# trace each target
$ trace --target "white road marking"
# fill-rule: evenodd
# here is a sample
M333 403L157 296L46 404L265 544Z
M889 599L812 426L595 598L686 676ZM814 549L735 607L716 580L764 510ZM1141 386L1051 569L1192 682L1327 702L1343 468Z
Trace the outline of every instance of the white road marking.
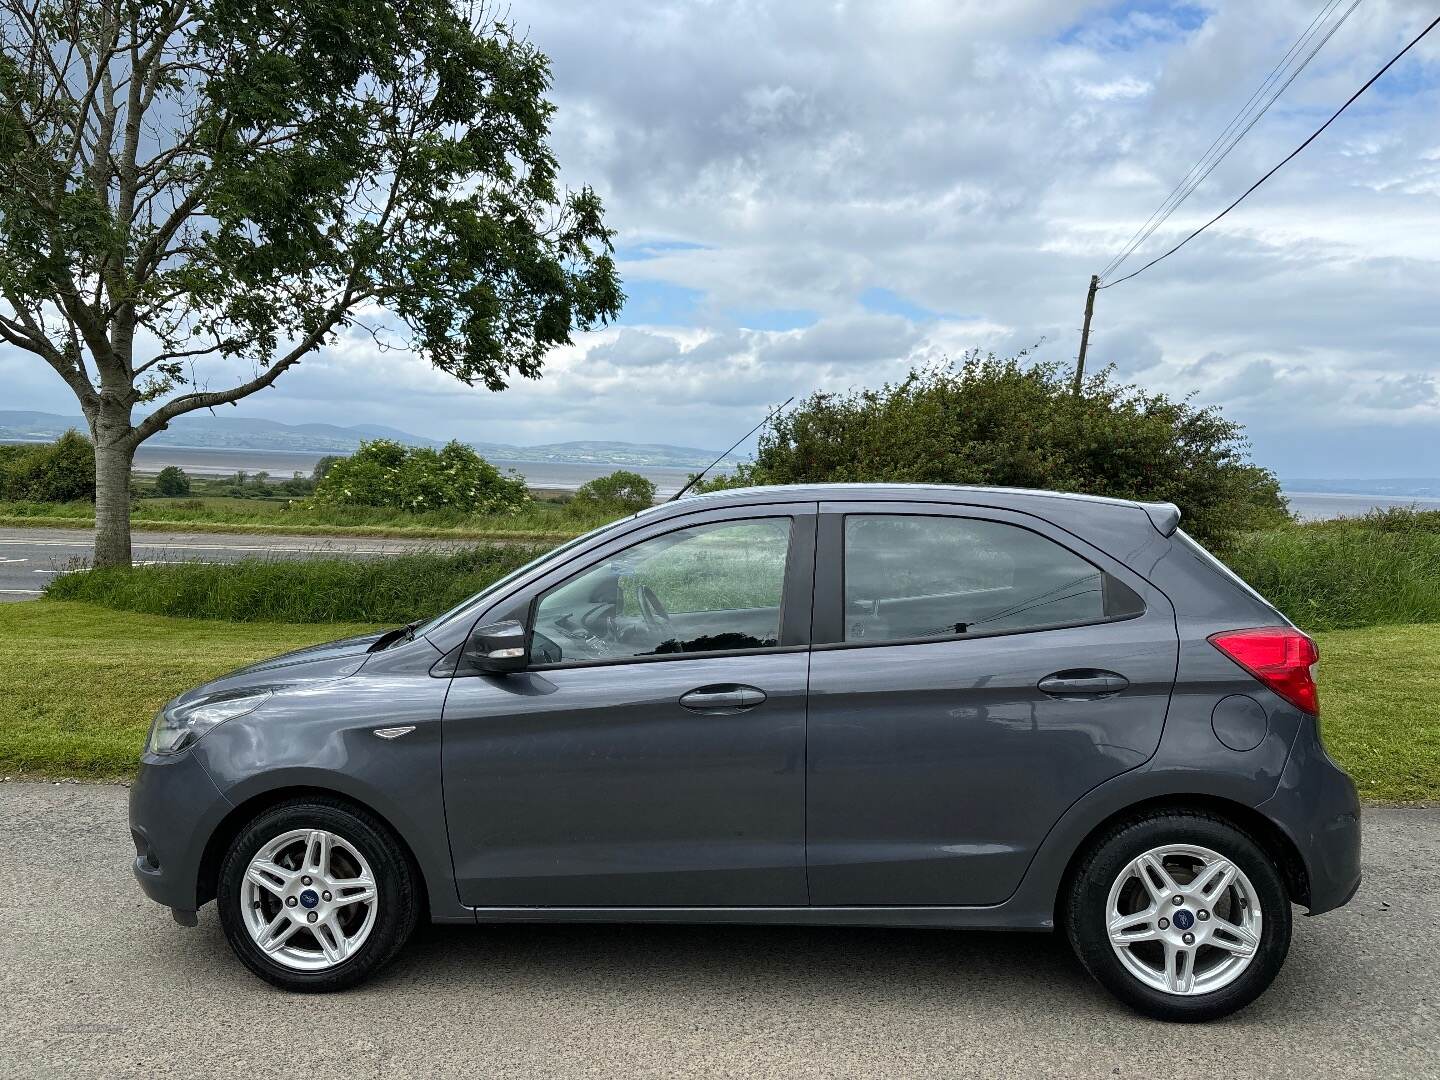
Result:
M399 554L412 549L408 547L356 547L321 544L306 546L201 544L182 541L167 542L140 542L135 544L136 548L199 550L305 553L364 554ZM0 538L0 545L90 548L92 542L85 540L70 540L7 538Z
M41 590L13 589L0 589L0 594L12 594L35 595L41 595Z
M26 558L0 558L0 564L13 563L22 563L28 561Z

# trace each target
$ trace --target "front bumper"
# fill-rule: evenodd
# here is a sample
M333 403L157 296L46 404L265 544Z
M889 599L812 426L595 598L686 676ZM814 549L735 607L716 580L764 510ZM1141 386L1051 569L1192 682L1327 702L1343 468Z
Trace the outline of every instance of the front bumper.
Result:
M153 900L174 910L178 922L189 924L198 905L198 885L206 844L231 807L190 749L170 757L144 756L129 795L129 822L136 849L133 871L142 890Z
M1296 739L1275 794L1256 808L1281 827L1294 842L1305 865L1309 886L1308 910L1312 916L1343 906L1355 895L1361 880L1361 835L1360 806L1354 782L1325 752L1314 721L1307 721Z

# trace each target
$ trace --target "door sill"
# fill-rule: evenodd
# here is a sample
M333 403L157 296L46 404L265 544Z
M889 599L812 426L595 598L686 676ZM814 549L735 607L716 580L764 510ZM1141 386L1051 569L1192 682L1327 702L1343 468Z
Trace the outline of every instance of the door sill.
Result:
M1020 912L1004 904L988 906L903 906L669 907L474 907L470 909L479 923L673 923L678 924L719 923L765 925L862 926L891 927L961 927L1030 930L1052 930L1054 921L1047 915Z

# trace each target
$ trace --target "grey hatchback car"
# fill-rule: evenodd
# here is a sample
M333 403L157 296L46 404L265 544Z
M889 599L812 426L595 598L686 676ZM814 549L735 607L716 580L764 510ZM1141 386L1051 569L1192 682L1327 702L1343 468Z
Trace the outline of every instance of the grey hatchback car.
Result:
M429 622L287 654L180 695L156 716L129 803L137 880L186 926L211 899L238 958L262 979L291 990L333 990L356 984L394 957L420 919L459 924L550 921L720 922L1063 930L1086 970L1131 1007L1164 1020L1209 1020L1245 1006L1275 979L1289 947L1292 903L1317 914L1346 903L1359 885L1360 810L1354 787L1319 738L1315 643L1180 530L1175 506L1030 491L932 486L820 485L739 490L687 498L620 520L549 553Z

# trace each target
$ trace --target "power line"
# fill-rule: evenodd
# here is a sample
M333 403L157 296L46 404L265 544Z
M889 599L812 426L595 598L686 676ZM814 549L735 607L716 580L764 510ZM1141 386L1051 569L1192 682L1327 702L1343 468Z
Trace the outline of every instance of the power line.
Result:
M1102 280L1115 272L1189 197L1254 127L1329 41L1359 5L1362 0L1354 0L1341 16L1321 34L1320 29L1344 0L1326 0L1320 11L1202 156L1125 246L1098 275ZM1306 53L1286 78L1285 71L1300 53Z
M1246 114L1257 99L1274 80L1282 69L1313 32L1316 27L1342 0L1327 0L1309 25L1257 88L1204 153L1179 182L1162 203L1136 232L1121 251L1102 270L1098 276L1103 277L1114 271L1153 230L1149 227L1178 197L1183 201L1181 193L1192 178Z
M1098 287L1104 290L1134 278L1181 249L1192 240L1222 219L1318 138L1341 115L1395 64L1440 24L1440 17L1437 17L1354 93L1327 121L1285 158L1253 184L1233 202L1213 218L1195 230L1173 247L1130 274Z

